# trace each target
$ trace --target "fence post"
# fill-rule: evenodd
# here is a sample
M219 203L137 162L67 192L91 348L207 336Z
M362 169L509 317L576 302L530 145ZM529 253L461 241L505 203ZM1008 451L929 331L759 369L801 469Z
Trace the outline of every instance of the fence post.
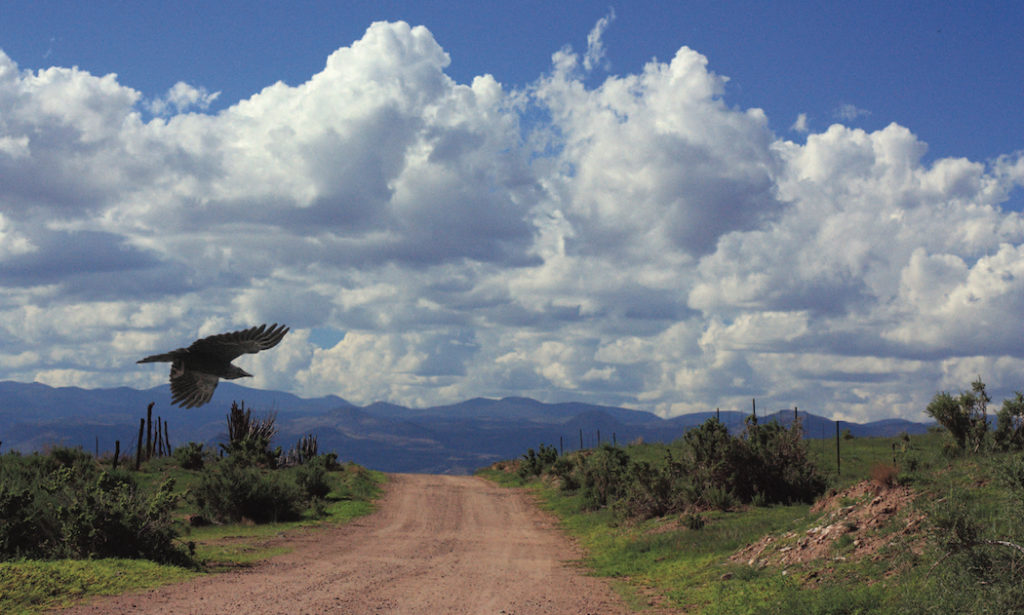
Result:
M836 456L837 472L837 476L841 476L840 457L840 422L838 419L836 422Z
M115 447L114 456L112 464L112 469L116 470L117 468L120 451L120 441L115 439Z
M163 424L164 432L164 439L166 450L167 455L173 455L173 450L170 443L169 439L168 424L165 420Z
M146 430L146 453L147 459L151 458L153 453L152 432L152 409L156 402L151 402L147 407Z
M144 418L141 418L139 432L137 440L137 450L135 468L137 472L140 468L142 455L143 443L143 439L145 427L146 422Z

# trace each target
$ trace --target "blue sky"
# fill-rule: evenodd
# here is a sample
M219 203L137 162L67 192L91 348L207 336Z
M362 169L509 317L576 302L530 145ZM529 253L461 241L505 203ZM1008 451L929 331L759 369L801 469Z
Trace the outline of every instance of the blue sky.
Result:
M234 2L40 2L5 2L0 34L4 50L24 68L76 65L96 75L117 73L121 82L154 97L180 80L222 93L210 111L226 107L276 81L297 84L321 69L328 53L359 38L373 20L401 20L428 27L453 60L446 72L461 83L488 72L505 85L523 87L549 69L551 54L567 44L581 50L595 21L613 11L616 16L604 35L607 74L635 73L652 58L667 60L684 44L709 57L712 70L731 79L726 98L731 105L765 108L777 133L786 131L800 113L807 113L810 126L819 130L841 118L836 113L847 104L865 113L855 119L858 126L874 130L894 121L911 127L929 145L929 156L964 156L980 160L1017 149L1024 134L1021 76L1024 72L1024 9L1019 2L885 2L820 3L808 2L632 2L626 5L603 2ZM606 73L598 71L590 80L602 80Z
M137 367L134 359L205 335L265 322L287 322L294 330L275 351L243 359L259 387L414 405L445 403L476 396L528 395L547 401L580 400L641 408L667 415L716 407L745 408L751 398L855 421L898 416L917 419L934 391L963 389L980 374L999 398L1024 387L1021 311L1024 307L1023 126L1024 12L1017 3L864 2L822 7L814 3L400 3L214 3L4 2L0 35L0 378L81 386L155 386L166 373Z

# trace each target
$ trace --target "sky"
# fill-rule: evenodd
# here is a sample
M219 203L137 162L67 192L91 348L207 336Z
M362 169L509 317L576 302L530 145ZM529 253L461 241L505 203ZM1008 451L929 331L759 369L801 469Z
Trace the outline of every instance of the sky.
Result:
M244 384L310 397L335 393L361 406L380 400L417 407L508 395L631 407L669 416L702 410L794 407L843 420L924 419L923 410L935 392L964 390L981 375L996 404L1024 386L1024 46L1024 10L1019 3L763 2L419 2L0 2L0 379L64 386L145 388L166 382L166 366L135 365L142 356L186 345L198 337L275 321L293 328L279 348L236 361L257 376Z

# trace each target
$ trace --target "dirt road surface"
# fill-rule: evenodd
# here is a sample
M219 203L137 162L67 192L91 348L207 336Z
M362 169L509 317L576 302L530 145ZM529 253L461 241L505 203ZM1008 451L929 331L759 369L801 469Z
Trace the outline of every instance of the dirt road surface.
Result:
M623 614L631 612L603 580L588 576L571 562L582 554L559 532L552 518L537 509L523 492L499 487L481 478L420 475L394 475L376 512L347 525L305 532L287 539L293 551L250 569L212 575L148 591L100 599L62 612L75 615L120 613L141 614L358 614L501 614L512 615Z

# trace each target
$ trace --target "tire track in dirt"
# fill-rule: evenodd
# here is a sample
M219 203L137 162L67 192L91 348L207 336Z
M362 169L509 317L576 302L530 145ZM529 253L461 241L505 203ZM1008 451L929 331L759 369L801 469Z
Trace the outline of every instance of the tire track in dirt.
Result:
M523 492L499 487L481 478L425 475L392 475L376 513L343 526L317 529L287 537L292 551L253 568L208 576L152 590L101 599L63 611L67 615L120 613L143 614L375 614L380 613L425 614L449 613L525 615L622 614L631 612L603 580L585 575L571 563L582 554L563 536L550 516L538 510Z

